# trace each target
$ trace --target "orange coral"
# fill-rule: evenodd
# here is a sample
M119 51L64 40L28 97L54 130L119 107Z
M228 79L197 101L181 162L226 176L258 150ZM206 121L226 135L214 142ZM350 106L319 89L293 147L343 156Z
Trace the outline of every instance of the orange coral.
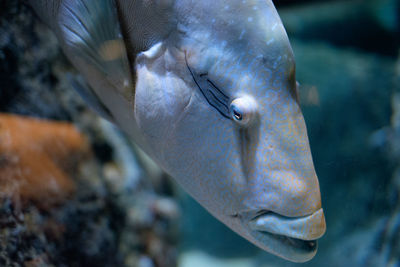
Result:
M0 197L9 197L22 203L33 202L41 208L48 208L55 204L60 203L75 191L75 184L71 177L77 169L78 163L84 156L89 155L90 151L88 143L85 137L72 125L68 123L48 121L14 115L0 114Z

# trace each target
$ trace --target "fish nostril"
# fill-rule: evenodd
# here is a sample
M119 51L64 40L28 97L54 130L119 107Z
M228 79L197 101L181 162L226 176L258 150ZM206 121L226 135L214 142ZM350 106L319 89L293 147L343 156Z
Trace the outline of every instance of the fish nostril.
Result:
M233 217L231 218L236 218L240 217L240 214L239 213L235 213L229 216Z

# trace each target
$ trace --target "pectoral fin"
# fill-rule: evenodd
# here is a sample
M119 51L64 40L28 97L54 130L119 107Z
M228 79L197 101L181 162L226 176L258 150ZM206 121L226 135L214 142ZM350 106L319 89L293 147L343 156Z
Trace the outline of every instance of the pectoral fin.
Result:
M57 22L59 25L60 33L66 53L74 59L72 60L81 62L80 66L89 66L94 69L113 87L111 88L131 102L133 101L134 91L127 51L121 32L116 8L114 0L65 0L60 4Z
M111 122L115 122L115 121L112 114L108 108L104 105L90 87L83 81L83 77L80 76L79 78L73 78L72 75L67 74L67 78L72 86L75 90L89 106L91 108L101 116Z

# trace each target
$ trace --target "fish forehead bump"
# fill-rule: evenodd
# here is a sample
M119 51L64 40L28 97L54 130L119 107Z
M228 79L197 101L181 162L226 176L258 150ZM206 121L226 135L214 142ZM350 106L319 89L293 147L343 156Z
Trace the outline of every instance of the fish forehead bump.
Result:
M216 41L222 46L229 44L238 48L238 49L249 48L255 49L257 53L268 50L272 54L282 54L282 49L286 49L290 54L291 51L286 32L284 28L277 12L270 0L252 0L244 1L240 0L226 1L213 1L209 0L203 1L179 0L176 6L178 14L178 29L185 30L185 27L189 27L192 32L197 32L198 34L196 41L205 42L209 45ZM204 40L204 36L209 37Z
M276 11L271 1L211 1L200 1L192 4L195 6L189 10L183 8L182 10L191 14L179 16L178 29L186 34L181 44L187 55L189 65L202 72L218 77L220 84L226 86L225 90L229 90L233 87L238 88L243 88L242 83L264 92L272 86L279 88L288 87L284 84L289 76L291 78L290 82L294 84L294 75L295 63L293 53L286 32ZM252 79L251 85L247 82ZM239 12L233 12L236 8ZM233 85L228 84L233 81Z

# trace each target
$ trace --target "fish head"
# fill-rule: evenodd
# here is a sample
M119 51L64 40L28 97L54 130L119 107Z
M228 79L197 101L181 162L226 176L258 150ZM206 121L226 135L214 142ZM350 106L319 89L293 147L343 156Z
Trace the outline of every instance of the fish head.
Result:
M313 164L304 120L297 98L294 56L282 23L271 1L194 1L182 0L175 3L176 30L165 40L137 56L135 110L136 120L150 148L148 153L203 206L212 214L236 232L262 249L289 260L299 262L310 260L318 250L316 240L325 233L325 221L321 203L319 185Z

